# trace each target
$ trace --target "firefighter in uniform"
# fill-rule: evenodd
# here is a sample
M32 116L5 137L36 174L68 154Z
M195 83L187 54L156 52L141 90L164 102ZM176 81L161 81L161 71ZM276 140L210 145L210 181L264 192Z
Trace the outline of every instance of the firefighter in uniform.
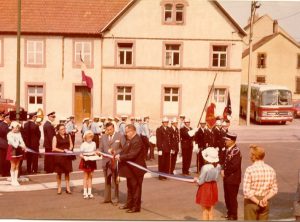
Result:
M52 140L56 133L55 134L55 129L53 123L56 117L55 114L55 112L52 112L47 115L48 116L48 120L44 123L43 127L44 137L44 142L45 152L52 152ZM44 171L46 171L46 173L53 173L54 171L54 160L53 156L49 155L45 155L44 164Z
M190 126L190 119L186 118L185 117L184 123L184 127L180 129L181 148L182 150L182 174L185 175L190 175L189 169L191 164L192 155L193 149L193 142L194 136L190 136L188 132L193 129Z
M195 135L195 141L198 146L197 161L196 163L197 167L197 173L199 173L201 169L201 168L204 164L204 160L202 156L202 151L206 148L207 140L207 130L205 126L206 126L206 122L205 121L201 121L200 124L200 126L198 130Z
M224 138L226 145L226 153L224 165L221 174L223 177L224 194L225 202L227 210L227 214L226 218L229 220L237 220L238 218L237 211L238 213L238 206L237 197L239 188L241 181L241 164L242 158L241 153L239 149L236 144L237 135L233 133L228 132Z
M219 148L219 161L220 165L223 165L224 163L225 153L225 149L223 149L225 145L224 142L223 136L224 138L224 136L221 129L222 125L221 120L217 120L214 129L213 127L214 142L214 146L215 148Z
M160 172L169 173L170 173L170 152L171 148L170 139L170 128L168 127L169 121L167 117L164 117L162 120L162 124L156 131L157 144L158 154L158 168ZM161 180L165 180L166 178L167 177L159 176L160 181Z
M102 130L100 126L99 118L100 119L98 116L95 116L92 123L91 122L90 129L94 134L93 140L96 144L96 148L99 149L99 141L101 136Z
M179 134L178 123L177 118L173 118L171 122L171 126L170 129L171 133L170 136L171 150L171 154L170 161L171 159L170 167L171 165L170 173L173 174L174 174L173 171L175 170L176 160L177 162L177 157L179 150L179 146L180 138Z
M121 117L121 121L119 125L119 132L123 135L125 135L125 129L127 118L127 116L126 115L122 115Z

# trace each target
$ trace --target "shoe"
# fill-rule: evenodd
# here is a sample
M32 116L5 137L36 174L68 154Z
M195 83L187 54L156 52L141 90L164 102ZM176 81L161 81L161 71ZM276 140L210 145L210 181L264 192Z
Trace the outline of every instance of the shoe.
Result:
M140 212L140 209L136 208L133 208L129 209L125 212L128 213L133 213Z
M230 216L226 219L229 220L237 220L238 218L234 216Z
M84 199L88 199L90 197L86 194L84 194L83 197Z
M57 191L57 195L61 195L62 193L61 189L60 191Z
M72 192L67 190L66 189L66 194L72 194Z
M105 204L108 203L112 203L112 201L104 201L101 203Z
M126 209L130 209L130 207L126 204L124 205L119 207L119 209L123 210Z
M94 195L93 194L89 194L88 197L88 198L93 199L94 197Z

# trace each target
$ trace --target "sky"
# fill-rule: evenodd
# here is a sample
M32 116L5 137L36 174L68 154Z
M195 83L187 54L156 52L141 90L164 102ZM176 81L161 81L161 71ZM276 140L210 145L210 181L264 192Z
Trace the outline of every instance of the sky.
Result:
M272 18L278 20L278 24L287 32L300 43L300 0L296 1L257 1L262 5L255 11L261 16L267 14ZM226 10L240 25L243 29L247 24L248 18L250 17L251 5L251 1L243 0L245 1L222 0L217 1L223 6Z

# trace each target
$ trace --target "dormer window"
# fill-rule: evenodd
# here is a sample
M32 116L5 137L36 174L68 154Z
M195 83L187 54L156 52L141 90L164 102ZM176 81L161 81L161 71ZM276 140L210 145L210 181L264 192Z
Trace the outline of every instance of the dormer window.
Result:
M176 23L183 23L184 6L183 4L177 4L176 7Z
M185 22L185 11L187 4L188 3L183 0L181 1L176 1L176 3L172 2L171 2L168 0L163 0L161 4L162 5L163 13L163 24L172 25L183 25Z
M167 23L171 23L172 21L172 17L173 5L171 4L166 4L165 6L164 21Z

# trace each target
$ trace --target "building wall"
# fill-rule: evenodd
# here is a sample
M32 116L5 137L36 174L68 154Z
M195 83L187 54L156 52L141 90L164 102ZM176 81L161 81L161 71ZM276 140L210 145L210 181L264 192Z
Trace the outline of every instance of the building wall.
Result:
M254 83L256 75L262 75L266 76L266 83L271 84L283 85L288 87L293 93L293 99L300 99L300 94L295 94L296 80L296 76L300 77L300 70L297 66L297 56L300 52L300 49L294 44L281 35L279 35L268 42L253 52L253 61L252 65L253 69L252 80ZM267 57L266 62L266 68L257 68L257 53L266 53ZM243 60L242 83L247 83L248 68L248 64L249 56L245 56Z

